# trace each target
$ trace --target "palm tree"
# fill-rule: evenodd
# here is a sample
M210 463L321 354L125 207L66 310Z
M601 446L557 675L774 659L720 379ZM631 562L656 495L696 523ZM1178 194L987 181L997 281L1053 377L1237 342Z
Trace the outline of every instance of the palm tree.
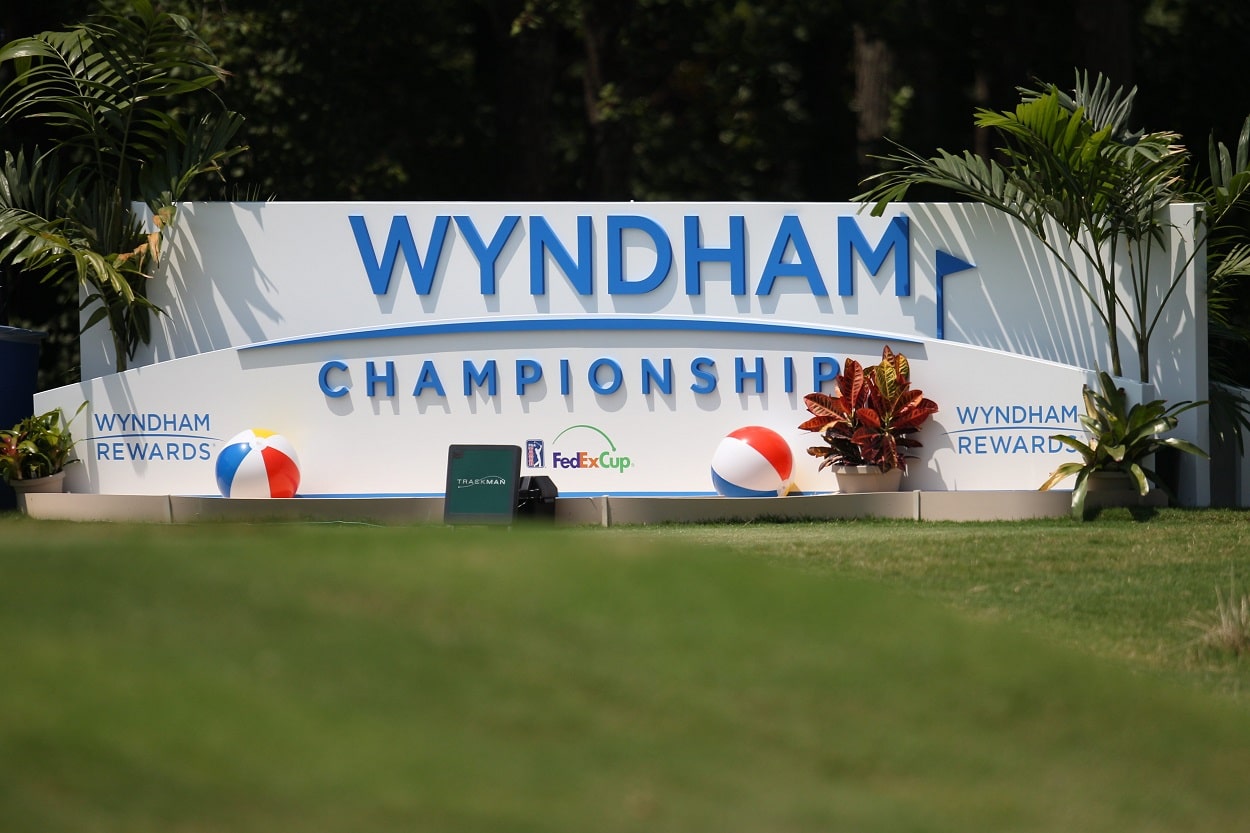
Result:
M1131 131L1128 126L1136 90L1114 89L1101 75L1091 87L1088 77L1078 73L1075 91L1070 96L1053 85L1022 91L1022 101L1012 111L977 110L975 124L992 131L1003 143L996 151L1002 161L984 159L969 152L958 155L939 150L931 159L905 149L883 158L894 167L865 180L872 187L857 199L874 202L873 213L879 215L890 202L903 199L912 185L935 185L1004 212L1021 222L1056 258L1095 309L1107 331L1113 375L1122 375L1118 326L1122 315L1135 342L1141 382L1149 382L1149 344L1165 305L1177 287L1187 263L1173 275L1158 301L1148 282L1151 254L1166 238L1166 221L1161 210L1188 194L1183 174L1189 158L1176 133ZM1128 256L1130 297L1121 294L1117 262L1122 253ZM1071 251L1078 250L1089 272L1071 263Z
M1250 117L1244 121L1234 151L1212 136L1209 142L1209 179L1196 185L1192 198L1205 208L1207 256L1207 291L1210 375L1212 382L1213 429L1222 435L1225 426L1232 429L1240 451L1244 452L1244 433L1250 430L1250 402L1235 381L1244 376L1244 356L1250 341L1250 327L1236 315L1235 303L1241 281L1250 276L1250 234L1247 230L1247 197L1250 193Z
M0 170L0 266L55 282L74 280L87 289L84 307L92 310L84 329L106 320L112 335L119 371L137 347L149 338L153 306L146 297L145 284L159 258L162 233L173 221L176 204L200 175L219 171L222 162L245 148L231 144L243 118L226 108L209 88L226 78L208 47L182 16L156 11L149 0L132 0L123 8L105 10L85 24L14 41L0 48L0 65L10 65L14 77L0 93L0 123L23 119L38 122L50 144L27 153L6 152ZM185 107L208 97L199 117L189 117ZM151 225L145 228L144 215L150 211Z

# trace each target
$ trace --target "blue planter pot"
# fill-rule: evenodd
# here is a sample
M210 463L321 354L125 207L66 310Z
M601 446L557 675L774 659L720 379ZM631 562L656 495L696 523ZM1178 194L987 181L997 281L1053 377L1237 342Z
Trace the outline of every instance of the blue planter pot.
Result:
M33 414L33 396L36 390L36 384L40 345L46 333L12 327L0 326L0 385L0 427L9 428L21 420ZM8 485L0 481L0 510L16 507L15 495Z

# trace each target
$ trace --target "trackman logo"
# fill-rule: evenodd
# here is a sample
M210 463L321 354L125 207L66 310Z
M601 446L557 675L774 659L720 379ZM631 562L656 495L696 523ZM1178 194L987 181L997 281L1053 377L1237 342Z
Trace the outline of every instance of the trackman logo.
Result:
M485 476L468 478L457 478L455 484L457 489L473 488L483 486L503 486L507 485L507 481L506 477L497 475L489 475Z
M630 457L620 453L612 440L600 429L591 425L579 424L565 429L552 441L551 468L589 470L595 469L614 470L623 473L633 465ZM557 450L563 439L567 443L564 450Z

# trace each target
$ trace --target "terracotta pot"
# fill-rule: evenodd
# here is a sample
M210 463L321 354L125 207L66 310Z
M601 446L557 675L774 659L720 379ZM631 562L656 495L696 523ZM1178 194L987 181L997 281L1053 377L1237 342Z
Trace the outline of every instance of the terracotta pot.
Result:
M833 468L840 492L846 493L895 492L899 490L903 473L902 469L893 469L883 473L874 466L845 466Z
M1147 507L1151 508L1166 507L1169 502L1165 491L1151 488L1146 495L1141 495L1135 483L1127 472L1115 471L1099 471L1090 473L1087 482L1086 509L1094 509L1116 507Z
M1109 493L1116 494L1123 492L1133 495L1139 494L1135 483L1127 472L1117 471L1097 471L1091 473L1087 479L1087 492Z
M22 480L14 480L9 483L14 492L20 495L30 493L59 493L64 491L64 485L65 471L62 470L51 475L38 478Z

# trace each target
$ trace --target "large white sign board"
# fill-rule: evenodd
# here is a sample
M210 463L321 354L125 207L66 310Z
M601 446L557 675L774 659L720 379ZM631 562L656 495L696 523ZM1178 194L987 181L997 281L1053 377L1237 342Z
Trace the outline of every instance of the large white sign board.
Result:
M90 402L73 489L114 493L213 494L213 462L220 443L244 428L267 427L291 438L300 454L304 494L442 494L446 446L455 443L509 443L532 451L526 473L549 475L563 494L709 494L711 456L724 434L745 425L763 425L783 433L794 450L798 490L832 491L832 478L802 451L817 439L798 431L804 393L828 387L845 357L875 363L885 343L911 360L913 383L939 404L904 489L1030 489L1070 455L1050 435L1076 431L1081 385L1108 362L1105 333L1077 286L1042 248L1007 219L970 205L900 205L880 219L840 204L263 204L182 205L152 298L164 311L151 344L124 374L111 373L106 348L84 347L84 384L40 394L39 408ZM1170 400L1203 398L1205 387L1205 318L1199 277L1190 269L1168 303L1152 355L1159 392ZM1193 208L1175 207L1170 248L1156 259L1161 274L1189 259L1193 237ZM1206 503L1206 476L1195 460L1185 470L1186 502ZM1184 435L1206 446L1205 420L1185 424Z

